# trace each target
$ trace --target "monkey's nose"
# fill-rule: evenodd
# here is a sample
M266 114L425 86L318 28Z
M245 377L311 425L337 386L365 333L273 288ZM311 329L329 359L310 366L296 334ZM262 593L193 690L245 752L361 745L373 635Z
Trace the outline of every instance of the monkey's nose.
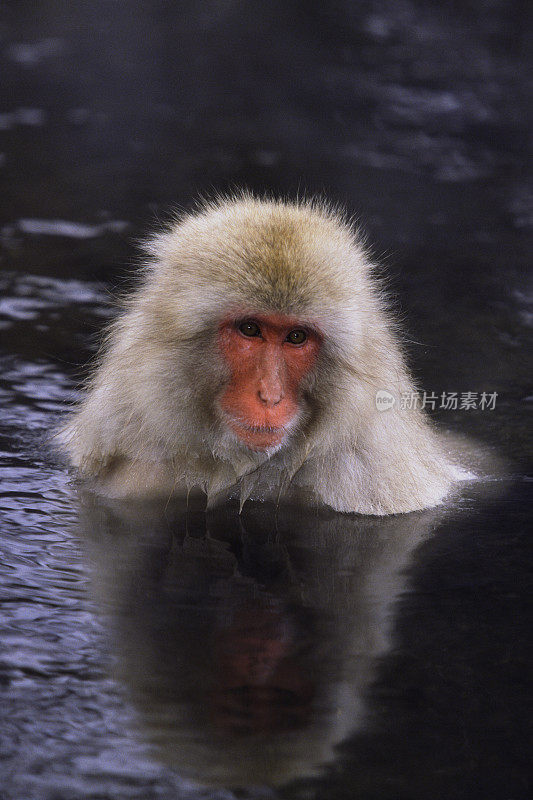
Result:
M280 403L284 395L281 383L279 382L268 382L261 380L259 384L258 392L258 396L261 402L268 408L273 407Z

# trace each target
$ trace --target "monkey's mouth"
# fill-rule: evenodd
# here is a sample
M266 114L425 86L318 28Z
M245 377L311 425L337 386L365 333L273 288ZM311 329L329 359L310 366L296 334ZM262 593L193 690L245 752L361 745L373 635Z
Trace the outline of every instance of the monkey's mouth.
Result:
M251 449L260 451L269 449L275 447L279 447L289 432L289 426L281 426L259 425L251 424L233 417L226 416L226 423L239 440L245 444Z

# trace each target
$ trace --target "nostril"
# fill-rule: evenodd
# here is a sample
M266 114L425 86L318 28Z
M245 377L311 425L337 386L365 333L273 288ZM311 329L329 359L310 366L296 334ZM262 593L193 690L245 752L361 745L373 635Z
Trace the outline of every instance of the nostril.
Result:
M265 405L270 407L279 404L283 398L283 392L279 389L270 390L264 387L260 387L258 391L258 396L261 402Z

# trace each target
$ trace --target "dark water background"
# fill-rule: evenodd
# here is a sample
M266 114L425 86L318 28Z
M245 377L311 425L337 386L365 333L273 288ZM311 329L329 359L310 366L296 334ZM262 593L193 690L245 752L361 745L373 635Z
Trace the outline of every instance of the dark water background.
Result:
M316 2L75 2L3 2L0 14L1 463L0 594L0 798L7 800L76 800L80 798L303 798L389 800L468 798L519 800L528 797L531 595L531 450L533 283L530 258L533 205L529 150L531 5L521 0ZM431 414L443 428L464 433L505 464L502 476L469 488L452 508L383 521L250 507L241 518L230 507L206 517L200 509L129 509L79 506L64 466L47 441L66 404L75 399L83 366L94 351L114 293L128 285L137 255L132 242L176 206L189 206L197 195L242 186L276 193L321 192L360 216L378 256L387 264L418 383L430 392L498 392L495 410L438 411Z

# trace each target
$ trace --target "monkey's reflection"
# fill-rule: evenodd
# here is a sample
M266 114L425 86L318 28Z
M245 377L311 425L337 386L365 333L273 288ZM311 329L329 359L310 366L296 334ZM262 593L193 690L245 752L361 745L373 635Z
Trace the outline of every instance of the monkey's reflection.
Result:
M435 511L378 519L250 504L242 515L229 506L209 512L179 509L86 507L83 523L94 569L94 591L108 613L115 639L117 673L139 711L142 733L158 758L198 782L240 786L279 783L311 772L332 758L334 745L364 723L364 696L379 657L390 647L393 602L404 587L410 554L436 522Z

